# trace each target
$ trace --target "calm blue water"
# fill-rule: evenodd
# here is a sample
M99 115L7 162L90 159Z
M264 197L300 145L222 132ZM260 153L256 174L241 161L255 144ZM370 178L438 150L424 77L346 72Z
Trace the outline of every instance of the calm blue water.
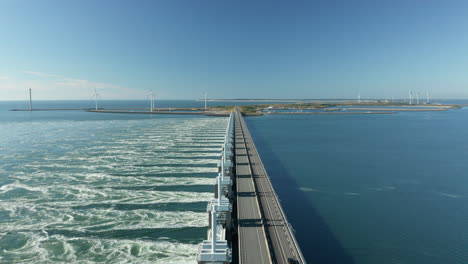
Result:
M7 111L14 109L29 109L29 101L0 101L0 122L10 122L48 120L79 120L83 119L92 120L100 120L117 118L113 115L96 115L92 113L83 113L83 111L35 111L34 113L19 111ZM76 108L82 109L95 108L94 101L76 100L74 101L33 101L33 109L53 109ZM98 108L149 108L149 101L139 100L103 100L98 103ZM189 100L163 100L159 101L155 101L155 107L168 108L203 107L205 102ZM251 104L266 104L271 102L208 102L206 106L244 105ZM129 115L122 115L118 118L147 119L148 117Z
M369 109L375 108L379 109L383 108L383 109L387 108L394 109L400 109L404 110L409 109L442 109L439 107L427 105L425 106L367 106L365 105L361 106L355 105L357 106L351 106L337 107L333 107L333 109L336 108L353 110L353 108L371 108Z
M43 101L33 101L33 108L37 109L46 108L95 108L95 102L87 100L54 101L41 100ZM150 106L149 101L143 100L100 100L98 103L98 107L103 108L149 108ZM204 107L204 101L186 100L157 100L155 103L155 107L165 108L170 107L176 108L181 107ZM256 104L281 103L290 103L288 102L280 102L258 101L250 101L246 102L240 101L236 102L222 101L208 101L207 106L243 105ZM0 101L3 107L10 109L29 109L29 101Z
M468 108L438 112L407 112L390 115L272 115L257 117L250 117L246 119L265 165L292 225L296 231L297 238L309 263L376 264L393 264L408 263L415 264L468 263Z

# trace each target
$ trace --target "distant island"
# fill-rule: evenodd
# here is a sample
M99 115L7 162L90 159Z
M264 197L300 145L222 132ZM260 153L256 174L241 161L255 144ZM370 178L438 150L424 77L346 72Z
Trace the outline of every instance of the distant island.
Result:
M354 101L351 99L255 99L249 98L251 99L245 98L239 98L235 99L206 99L206 101L211 102L306 102L311 101L315 102L332 101ZM205 101L205 99L197 99L194 101Z
M308 114L392 114L407 111L445 111L449 109L461 108L461 105L430 103L412 104L402 101L363 100L339 99L335 100L315 99L286 99L282 100L278 99L228 99L216 100L212 99L211 102L263 102L259 104L249 104L237 105L240 109L243 115L256 116L262 115L295 114L301 115ZM236 105L215 105L204 108L200 107L180 108L82 108L38 109L34 108L26 109L13 109L9 111L50 111L81 110L90 112L107 113L154 114L204 115L213 116L228 116Z
M445 111L449 109L461 108L459 105L441 104L409 104L405 102L383 102L379 100L375 101L352 102L352 100L345 100L348 102L333 103L313 100L315 102L278 103L245 105L239 106L243 115L287 114L359 114L390 113L394 113L402 111ZM229 110L234 106L216 106L209 108L220 110Z

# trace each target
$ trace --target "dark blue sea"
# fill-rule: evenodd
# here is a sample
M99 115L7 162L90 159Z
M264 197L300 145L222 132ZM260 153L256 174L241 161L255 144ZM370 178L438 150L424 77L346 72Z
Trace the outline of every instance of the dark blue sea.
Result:
M116 263L195 263L197 244L206 237L207 216L205 203L213 197L213 183L227 121L225 117L170 115L109 114L78 111L11 112L6 110L29 107L27 101L0 102L0 263L84 263L93 262ZM401 264L468 263L468 108L437 112L407 112L385 115L275 115L245 118L256 144L308 263ZM34 101L34 108L93 108L95 103L87 101ZM99 107L112 108L150 107L147 101L101 101ZM202 107L204 102L188 101L156 101L156 107ZM242 104L229 102L208 102L208 105ZM448 101L456 103L468 103L468 101Z
M468 108L437 112L404 112L386 115L274 115L245 118L263 161L291 224L296 231L297 239L309 263L374 264L437 264L446 263L461 264L468 262Z

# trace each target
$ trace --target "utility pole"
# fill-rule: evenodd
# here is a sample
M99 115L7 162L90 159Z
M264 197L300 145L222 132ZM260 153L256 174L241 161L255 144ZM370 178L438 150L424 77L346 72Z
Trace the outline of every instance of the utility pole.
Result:
M29 89L29 100L30 98L29 103L29 110L32 111L32 92L30 87Z

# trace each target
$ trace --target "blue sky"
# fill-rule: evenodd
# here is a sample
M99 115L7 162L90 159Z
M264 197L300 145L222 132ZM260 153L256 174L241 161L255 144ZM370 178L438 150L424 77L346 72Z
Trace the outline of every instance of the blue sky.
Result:
M0 100L26 100L28 88L32 88L36 99L90 99L95 87L104 99L145 99L150 88L162 99L195 99L205 90L210 98L355 98L359 92L363 98L406 97L409 90L427 92L438 98L468 98L468 1L446 0L399 0L385 1L373 0L275 1L171 0L125 1L111 0L50 1L1 0L0 5Z

